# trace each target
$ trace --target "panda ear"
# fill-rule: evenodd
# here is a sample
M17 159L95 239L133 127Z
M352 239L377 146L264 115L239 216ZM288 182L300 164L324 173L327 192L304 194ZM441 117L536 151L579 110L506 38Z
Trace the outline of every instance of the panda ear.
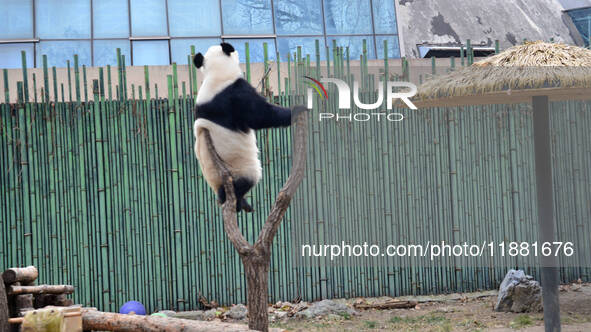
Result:
M198 68L202 67L204 60L203 54L199 53L197 54L196 54L193 60L195 66Z
M231 44L227 43L221 43L220 46L222 47L222 51L227 55L230 56L231 53L235 51L234 47Z

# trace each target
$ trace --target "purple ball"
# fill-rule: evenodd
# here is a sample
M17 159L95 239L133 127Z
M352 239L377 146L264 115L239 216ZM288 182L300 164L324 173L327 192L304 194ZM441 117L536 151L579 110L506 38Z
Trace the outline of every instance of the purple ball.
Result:
M122 314L129 314L133 312L134 314L139 315L146 315L146 310L143 304L137 301L128 301L122 306L121 307L119 312Z

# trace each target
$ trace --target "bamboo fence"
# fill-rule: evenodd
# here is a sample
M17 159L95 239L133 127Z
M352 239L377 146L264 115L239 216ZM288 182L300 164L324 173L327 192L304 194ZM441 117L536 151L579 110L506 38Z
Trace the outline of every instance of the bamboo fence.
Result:
M188 54L189 80L178 82L177 64L173 64L165 87L150 84L149 70L146 66L144 85L127 84L125 57L117 50L117 75L111 77L110 67L99 69L99 79L87 82L85 67L80 68L76 55L68 66L68 85L57 84L55 67L49 68L43 55L43 77L28 76L23 52L23 79L17 83L18 103L9 104L11 91L6 88L0 109L0 209L0 267L37 265L42 283L65 283L75 285L74 302L112 312L128 300L139 300L151 311L159 309L190 310L198 307L199 294L223 304L245 302L246 283L238 257L224 235L219 205L203 179L194 155L192 127L198 75ZM508 268L536 266L536 258L493 257L482 267L461 258L442 264L413 265L406 257L387 260L382 264L312 264L294 253L302 243L339 243L346 239L378 238L384 243L422 243L440 240L479 243L485 240L536 241L537 227L531 109L527 106L491 105L450 109L392 110L406 116L401 123L379 122L318 121L318 111L338 113L335 89L329 86L327 101L317 96L310 117L309 170L275 240L270 274L269 301L367 296L441 293L496 288ZM575 242L583 254L562 271L562 280L589 279L591 200L591 118L587 102L553 103L553 132L555 200L560 240ZM267 98L286 107L304 98L308 87L302 76L335 77L351 82L355 77L360 81L362 101L375 102L380 79L407 80L412 69L404 58L400 68L390 67L387 56L379 73L369 72L366 46L359 59L351 59L347 48L332 45L322 50L317 42L315 55L303 55L300 48L288 57L287 74L273 67L265 44L265 69L278 78L277 93ZM239 215L239 224L246 238L253 242L289 170L291 145L289 129L265 130L257 133L264 177L249 196L256 213ZM447 68L436 68L434 58L431 74L420 75L420 80L457 67L454 57ZM474 58L470 47L462 51L458 66L472 65ZM251 80L248 45L246 45L246 78ZM29 83L43 96L29 96ZM527 268L528 272L537 275L536 268ZM2 73L7 88L7 70Z

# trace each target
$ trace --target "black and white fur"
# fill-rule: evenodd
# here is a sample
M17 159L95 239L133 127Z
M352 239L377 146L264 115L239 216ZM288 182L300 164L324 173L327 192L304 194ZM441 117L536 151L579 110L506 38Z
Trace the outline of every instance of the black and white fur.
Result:
M204 80L197 95L196 106L197 119L194 124L195 153L206 181L213 190L217 192L219 202L223 204L227 198L224 187L209 153L203 137L203 129L209 130L215 149L232 174L237 203L237 211L244 210L251 213L252 208L244 198L245 194L261 179L262 171L254 130L276 127L285 127L291 125L291 110L268 103L244 78L239 63L238 52L229 44L223 43L209 48L205 55L198 53L194 58L194 65L204 73Z

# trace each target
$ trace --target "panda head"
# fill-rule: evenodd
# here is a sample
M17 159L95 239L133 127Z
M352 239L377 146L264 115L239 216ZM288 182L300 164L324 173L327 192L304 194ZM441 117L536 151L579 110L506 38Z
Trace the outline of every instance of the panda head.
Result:
M242 71L239 65L239 58L238 53L233 46L227 43L222 43L219 45L210 46L204 56L200 52L193 58L194 65L204 73L205 77L212 76L222 79L228 79L242 76Z

